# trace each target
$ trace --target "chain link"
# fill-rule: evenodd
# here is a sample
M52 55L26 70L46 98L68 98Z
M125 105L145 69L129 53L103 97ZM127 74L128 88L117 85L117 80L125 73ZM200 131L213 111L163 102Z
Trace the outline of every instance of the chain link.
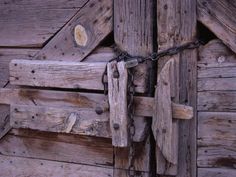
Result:
M129 155L129 159L128 164L129 165L128 170L128 176L130 177L134 177L135 175L135 168L134 164L135 150L134 143L133 141L135 133L134 116L134 109L133 105L135 92L134 77L132 68L129 68L128 71L128 95L127 93L128 99L128 112L129 122L128 126L130 137Z

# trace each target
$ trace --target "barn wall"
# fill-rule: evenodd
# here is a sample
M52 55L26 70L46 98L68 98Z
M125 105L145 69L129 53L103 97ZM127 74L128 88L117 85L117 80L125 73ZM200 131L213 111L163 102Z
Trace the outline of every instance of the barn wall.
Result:
M213 40L199 49L198 73L198 136L197 140L198 148L197 157L198 177L211 177L215 176L220 177L231 177L236 176L236 98L236 55L219 40Z

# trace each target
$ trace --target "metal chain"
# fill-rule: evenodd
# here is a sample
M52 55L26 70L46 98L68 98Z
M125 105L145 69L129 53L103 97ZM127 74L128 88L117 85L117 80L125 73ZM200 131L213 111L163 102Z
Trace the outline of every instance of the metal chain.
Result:
M119 52L118 56L110 60L109 62L115 61L119 62L120 61L124 61L126 62L126 66L128 70L128 85L127 87L128 91L127 95L128 99L128 112L129 122L128 127L130 136L130 140L131 142L129 147L128 176L131 177L135 177L135 168L134 163L135 151L133 139L135 134L134 115L133 103L135 92L134 78L134 74L132 68L136 66L140 63L142 63L149 60L154 61L156 61L162 57L167 56L171 56L177 54L182 51L188 49L193 49L197 48L202 44L203 44L201 41L197 40L196 41L187 43L180 46L170 48L162 51L158 53L153 53L147 57L133 56L130 55L126 52L119 51ZM108 93L108 87L107 70L107 66L102 76L102 83L104 87L104 94L107 95Z
M133 105L135 92L134 77L132 68L129 68L128 71L128 95L128 112L129 122L128 126L130 137L129 155L128 168L128 176L130 177L134 177L135 175L135 169L134 162L135 152L134 143L133 141L135 133L134 116L134 109Z

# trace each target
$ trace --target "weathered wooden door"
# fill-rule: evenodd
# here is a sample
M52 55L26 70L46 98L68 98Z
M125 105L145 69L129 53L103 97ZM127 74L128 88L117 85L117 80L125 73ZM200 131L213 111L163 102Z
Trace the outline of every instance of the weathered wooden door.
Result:
M38 131L49 135L53 134L63 138L56 139L56 141L65 141L65 136L69 139L75 135L83 135L96 138L87 140L81 152L74 151L66 161L59 156L53 159L51 155L44 156L49 152L43 151L42 159L47 159L84 164L83 169L87 167L93 172L78 171L78 176L96 176L99 168L103 169L99 176L141 176L161 175L194 175L195 172L187 169L194 168L194 160L186 159L185 154L189 153L184 149L178 150L179 138L178 125L178 119L192 119L193 108L178 103L190 104L194 105L194 89L185 82L186 72L191 74L187 77L194 77L194 70L188 69L195 66L196 50L185 51L173 56L162 57L158 62L158 73L156 63L149 60L134 64L140 57L147 58L157 51L157 40L159 51L190 42L194 40L196 20L195 1L186 0L182 3L170 1L165 2L149 0L134 1L130 0L91 0L85 1L81 0L81 8L52 36L43 44L41 49L29 58L13 59L9 65L9 78L12 88L4 88L0 90L0 103L10 105L10 124L6 122L2 137L12 128L14 133L20 136L27 136L19 129L30 129L33 136L41 139L39 135L32 132ZM129 125L130 121L128 99L130 71L132 71L134 92L132 106L134 111L133 118L133 135L130 139L131 130ZM127 52L134 62L129 62L135 67L127 67L127 60L108 62L117 57L120 51ZM68 145L62 145L58 142L54 143L53 147L65 146L69 150L74 150L67 141ZM107 147L98 147L98 151L93 147L90 151L86 149L92 145L106 144ZM73 156L83 156L87 152L89 157L82 161ZM190 129L181 131L184 137L180 142L185 141L189 138L184 135ZM188 16L181 17L182 12L191 14L194 20ZM104 75L107 71L107 75L108 88L104 80ZM195 126L184 122L183 127ZM83 136L77 136L79 141L83 141ZM180 164L178 158L187 161ZM52 169L55 164L47 163ZM26 156L36 158L22 151ZM152 129L155 139L150 136ZM157 142L152 148L151 142ZM193 143L186 142L185 147ZM103 93L107 88L108 95ZM188 25L184 24L185 20L189 22ZM174 15L179 20L173 20ZM103 153L103 148L109 151ZM19 140L13 138L14 143ZM185 60L188 56L191 59ZM158 14L156 20L156 10ZM151 165L156 162L156 166Z

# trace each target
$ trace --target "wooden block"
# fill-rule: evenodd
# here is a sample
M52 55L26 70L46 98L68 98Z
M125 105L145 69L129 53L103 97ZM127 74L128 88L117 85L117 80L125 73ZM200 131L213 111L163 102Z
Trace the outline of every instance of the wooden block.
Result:
M177 159L178 161L177 154L179 153L176 153L173 145L172 126L172 121L171 90L172 86L171 73L171 69L173 69L174 61L175 60L169 60L164 66L158 76L157 85L155 95L153 118L152 128L155 140L157 145L160 149L163 155L167 161L173 164L177 164Z
M106 62L76 62L54 61L27 60L12 60L9 66L10 72L10 81L12 85L18 85L44 87L70 88L96 90L103 90L104 87L101 81L102 80L102 76L106 68ZM135 88L136 92L143 93L145 89L145 83L140 83L144 79L142 75L144 71L140 70L135 72L134 83L138 83Z
M128 123L129 123L127 106L127 96L128 76L128 72L123 61L119 62L113 61L115 62L108 63L107 67L108 81L108 98L109 102L110 120L110 126L112 137L112 142L113 146L118 147L126 147L130 144L129 142L129 138Z
M62 29L51 39L35 57L38 59L56 60L65 61L81 61L98 46L103 39L112 32L112 0L103 0L98 3L97 4L97 0L90 0L84 5L82 9L78 11L68 23L64 25Z
M198 0L197 6L198 16L197 15L198 20L202 23L208 28L220 39L232 50L236 53L236 44L234 38L235 40L236 34L236 29L234 16L236 15L236 2L234 1L217 0L213 1Z
M13 177L18 176L35 176L40 177L38 176L51 177L63 177L67 176L74 177L111 177L113 174L113 169L111 168L107 168L94 166L77 164L61 162L36 159L17 157L8 156L0 155L0 176L9 176Z

